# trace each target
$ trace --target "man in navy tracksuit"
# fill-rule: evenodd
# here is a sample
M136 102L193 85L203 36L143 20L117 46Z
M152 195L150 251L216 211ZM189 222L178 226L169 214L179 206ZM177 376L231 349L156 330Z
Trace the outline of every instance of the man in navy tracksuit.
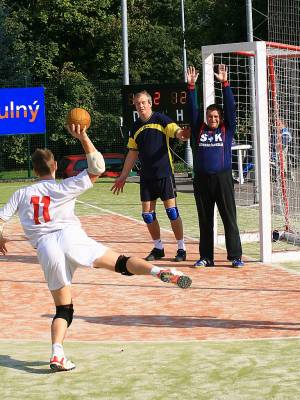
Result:
M195 86L198 77L198 73L193 66L187 69L188 93L188 99L192 136L195 144L194 151L194 195L197 207L200 232L200 240L199 247L200 259L193 265L196 267L207 266L214 266L214 208L216 203L224 225L227 254L228 260L232 261L232 266L241 268L244 264L241 260L242 250L239 232L237 224L231 161L232 157L231 150L232 141L236 126L236 120L235 103L232 91L227 80L227 67L221 63L215 76L222 84L224 110L217 104L210 105L206 111L207 123L202 122L197 105Z

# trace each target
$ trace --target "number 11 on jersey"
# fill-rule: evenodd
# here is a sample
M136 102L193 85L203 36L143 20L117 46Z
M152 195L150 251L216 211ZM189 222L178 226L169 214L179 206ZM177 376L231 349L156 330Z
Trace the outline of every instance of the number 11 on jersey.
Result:
M51 219L49 213L50 196L42 196L42 199L38 196L32 196L31 199L31 204L33 204L34 214L34 221L36 225L41 224L39 220L39 208L41 204L43 206L42 210L44 221L45 222L49 222Z

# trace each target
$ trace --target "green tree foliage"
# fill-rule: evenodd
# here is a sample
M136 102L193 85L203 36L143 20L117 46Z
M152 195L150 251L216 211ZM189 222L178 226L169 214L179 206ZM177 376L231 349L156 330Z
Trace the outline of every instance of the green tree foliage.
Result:
M5 52L6 56L0 62L5 63L10 59L19 59L18 65L23 68L27 66L28 73L38 79L56 79L56 75L64 68L65 63L71 63L75 69L89 78L97 76L104 80L122 78L121 1L113 0L38 0L26 1L0 0L1 43L10 45ZM130 71L133 81L143 81L182 80L182 37L180 0L159 0L148 2L141 0L128 0L128 22ZM185 0L186 43L189 56L199 59L195 54L200 53L201 45L241 41L246 41L246 1L229 0L221 2L214 0ZM257 0L252 2L261 8L267 1Z
M42 84L46 86L47 112L47 129L50 141L62 142L68 147L70 141L63 129L64 117L68 109L75 106L83 106L92 113L93 125L91 132L101 142L99 132L103 133L109 128L119 135L119 116L121 112L120 90L114 86L122 84L122 45L121 0L18 0L0 0L0 85L4 86ZM182 52L183 38L182 34L180 0L127 0L130 79L132 83L145 82L174 82L183 80L183 69ZM227 0L222 2L215 0L185 0L186 43L188 62L200 66L201 60L201 46L218 43L246 41L246 14L245 1ZM254 0L256 8L265 7L266 0ZM111 86L99 85L99 81L114 82ZM112 106L108 109L105 105L103 98ZM116 139L109 134L112 146ZM22 159L18 146L18 160Z

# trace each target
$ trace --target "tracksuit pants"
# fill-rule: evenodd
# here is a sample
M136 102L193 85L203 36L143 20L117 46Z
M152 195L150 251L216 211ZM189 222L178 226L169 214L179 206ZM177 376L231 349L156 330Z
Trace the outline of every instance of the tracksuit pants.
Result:
M193 184L194 186L194 195L197 208L200 233L200 237L199 248L200 258L207 258L214 261L214 208L216 203L224 226L226 248L227 250L227 259L230 260L241 258L242 254L242 250L238 226L237 227L236 208L234 194L234 188L231 169L219 173L213 174L195 173Z

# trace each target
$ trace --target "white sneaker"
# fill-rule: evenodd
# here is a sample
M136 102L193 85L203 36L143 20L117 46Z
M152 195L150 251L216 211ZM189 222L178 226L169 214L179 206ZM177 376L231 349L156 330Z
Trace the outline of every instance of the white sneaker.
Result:
M50 360L50 368L55 372L65 371L69 371L75 369L76 367L76 365L72 362L64 357L63 356L60 360L58 356L53 356Z

